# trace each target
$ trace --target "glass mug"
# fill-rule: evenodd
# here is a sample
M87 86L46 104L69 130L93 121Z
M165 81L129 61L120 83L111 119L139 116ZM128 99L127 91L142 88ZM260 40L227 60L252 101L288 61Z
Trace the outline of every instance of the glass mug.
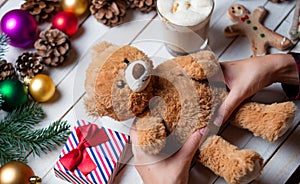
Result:
M167 44L165 44L169 52L174 56L184 55L196 52L200 50L206 49L208 45L208 40L207 35L209 27L210 20L214 7L214 0L157 0L157 10L158 14L162 21L162 30L163 36Z

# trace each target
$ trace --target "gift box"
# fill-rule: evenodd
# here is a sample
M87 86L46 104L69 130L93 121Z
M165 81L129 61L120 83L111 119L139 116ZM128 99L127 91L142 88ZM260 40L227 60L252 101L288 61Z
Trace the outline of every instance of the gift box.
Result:
M82 121L77 121L77 124L69 137L55 165L54 170L56 176L71 183L86 183L90 184L95 183L97 184L112 183L115 177L124 165L129 161L132 156L131 148L128 144L129 140L128 136L124 134L116 132L110 129L102 127L100 129L97 125Z

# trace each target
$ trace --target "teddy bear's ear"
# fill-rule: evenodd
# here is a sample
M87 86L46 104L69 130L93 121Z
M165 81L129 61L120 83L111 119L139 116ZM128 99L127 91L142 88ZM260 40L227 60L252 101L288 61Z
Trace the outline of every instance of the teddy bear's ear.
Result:
M100 70L105 61L113 52L117 51L117 50L121 47L107 42L102 42L100 43L95 45L92 49L92 61L89 65L86 71L85 86L87 96L84 100L85 106L87 111L89 115L97 116L98 115L98 111L96 106L95 89L95 84L97 77L98 73Z

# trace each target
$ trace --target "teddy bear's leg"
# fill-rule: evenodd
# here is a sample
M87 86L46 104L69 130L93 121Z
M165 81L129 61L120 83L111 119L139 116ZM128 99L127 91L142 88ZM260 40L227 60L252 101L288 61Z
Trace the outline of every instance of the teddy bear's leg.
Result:
M203 143L200 149L200 154L196 155L196 159L202 164L212 170L216 174L223 177L229 184L237 184L248 183L250 182L260 175L260 172L262 168L263 160L259 154L254 151L250 150L239 150L236 146L232 145L219 136L211 136Z
M158 117L153 117L143 116L145 117L137 118L136 123L136 128L138 139L138 145L141 149L147 153L154 154L156 154L160 152L165 145L166 141L166 135L167 137L165 126L162 119Z
M255 136L259 136L269 141L275 141L288 130L294 119L296 111L296 107L293 102L275 103L269 105L261 104L253 102L242 104L238 111L233 114L229 120L230 123L241 128L247 129L254 133Z

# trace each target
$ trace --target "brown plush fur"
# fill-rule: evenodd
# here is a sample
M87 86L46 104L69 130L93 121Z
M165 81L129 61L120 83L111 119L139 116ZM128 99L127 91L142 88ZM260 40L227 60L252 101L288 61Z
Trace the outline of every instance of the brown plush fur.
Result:
M125 81L124 76L124 72L127 66L126 61L132 62L139 59L143 60L152 66L152 63L144 53L133 47L128 46L118 47L105 42L94 47L95 48L94 53L98 52L100 53L94 55L92 64L88 67L86 81L85 85L87 89L87 93L89 97L85 99L85 102L88 112L93 115L100 116L109 116L117 120L127 120L142 112L148 105L149 100L152 96L152 86L150 85L142 93L132 93ZM120 84L125 86L123 88L119 88Z
M229 183L234 184L241 184L241 183L253 180L259 174L261 166L262 168L263 161L259 154L254 151L250 150L239 150L237 147L230 144L220 137L218 136L210 136L204 143L201 147L200 151L200 155L196 157L201 163L212 170L215 174L223 176L225 180ZM245 176L249 177L248 180Z
M190 135L196 130L207 126L213 119L215 111L227 94L224 88L218 83L208 79L221 72L215 55L209 51L203 51L186 56L179 57L166 61L154 68L148 57L142 51L130 46L119 47L105 42L94 47L93 61L87 71L86 84L87 97L85 101L87 111L93 116L109 116L117 120L126 120L136 116L135 120L139 146L147 153L156 154L160 152L172 142L183 144ZM197 158L204 165L208 167L217 174L225 178L228 183L240 183L249 182L259 175L262 164L262 159L255 151L245 150L241 151L218 136L213 136L206 140ZM231 122L237 126L247 129L268 140L274 141L287 129L295 114L295 105L290 102L278 104L265 105L252 102L243 104L231 118ZM152 71L148 85L141 92L135 92L131 90L125 79L125 71L128 65L136 60L141 60L149 64Z
M233 115L231 121L230 119L231 124L235 125L241 128L247 129L253 132L255 136L259 136L269 141L276 141L280 136L284 134L289 127L293 120L296 112L296 107L293 102L288 102L276 104L276 103L269 105L260 104L252 102L240 106L238 112Z
M85 85L86 93L90 95L89 98L85 98L85 102L87 111L90 115L96 116L98 115L97 110L95 104L96 99L95 98L94 87L95 89L95 82L97 78L98 72L103 64L113 52L119 49L121 47L111 44L112 43L103 42L103 43L96 45L93 50L92 57L92 61L89 66L86 72L89 76L90 77L86 77L85 81Z

